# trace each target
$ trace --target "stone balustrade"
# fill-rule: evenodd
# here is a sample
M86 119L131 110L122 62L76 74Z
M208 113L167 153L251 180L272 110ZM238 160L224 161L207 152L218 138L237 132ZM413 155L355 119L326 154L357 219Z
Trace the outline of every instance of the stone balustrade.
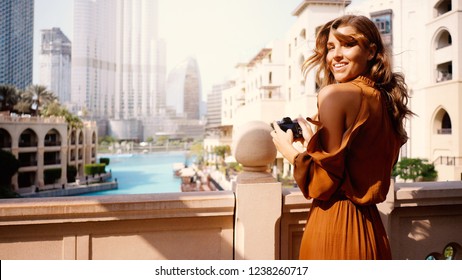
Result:
M0 259L171 259L296 259L303 230L309 211L310 204L297 188L284 188L269 174L269 166L277 156L269 134L270 128L268 124L251 122L238 131L234 145L235 157L245 168L233 184L233 191L134 195L112 196L39 198L0 200ZM394 259L424 259L429 253L438 253L448 244L462 244L462 181L403 184L392 184L387 200L378 206L390 239Z

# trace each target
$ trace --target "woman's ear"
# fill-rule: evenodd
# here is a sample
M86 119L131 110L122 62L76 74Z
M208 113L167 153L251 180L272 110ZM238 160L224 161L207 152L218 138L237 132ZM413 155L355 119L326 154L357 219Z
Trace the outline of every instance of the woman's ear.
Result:
M377 47L376 44L372 43L371 43L369 47L369 52L368 61L371 61L375 56L377 51Z

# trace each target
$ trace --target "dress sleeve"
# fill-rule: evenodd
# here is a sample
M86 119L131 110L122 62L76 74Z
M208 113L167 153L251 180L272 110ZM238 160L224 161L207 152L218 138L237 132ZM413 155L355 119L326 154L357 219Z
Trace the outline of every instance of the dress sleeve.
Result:
M345 146L342 147L337 151L333 153L327 153L323 151L319 137L322 128L313 135L313 136L309 143L306 151L297 155L294 161L294 178L302 192L306 198L314 198L322 200L327 200L335 193L342 183L344 175L345 163Z

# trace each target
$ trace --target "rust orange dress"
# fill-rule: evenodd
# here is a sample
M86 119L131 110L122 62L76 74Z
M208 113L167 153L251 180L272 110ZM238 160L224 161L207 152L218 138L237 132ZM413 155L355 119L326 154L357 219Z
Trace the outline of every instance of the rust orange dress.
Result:
M394 129L388 112L384 98L378 90L374 88L374 82L367 78L361 76L350 82L360 88L362 98L358 115L354 123L344 134L340 148L332 153L323 152L320 141L321 126L310 140L306 151L298 155L294 162L294 178L306 198L314 198L301 244L300 253L300 259L331 259L335 260L348 259L391 259L391 253L387 236L377 209L376 204L384 201L389 189L392 168L398 158L399 150L403 144Z

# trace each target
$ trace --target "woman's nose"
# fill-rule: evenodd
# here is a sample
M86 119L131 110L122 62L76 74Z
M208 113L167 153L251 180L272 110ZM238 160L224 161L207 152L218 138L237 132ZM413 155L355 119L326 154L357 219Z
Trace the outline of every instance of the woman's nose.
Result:
M334 58L338 58L343 56L342 48L340 47L336 48L334 50Z

